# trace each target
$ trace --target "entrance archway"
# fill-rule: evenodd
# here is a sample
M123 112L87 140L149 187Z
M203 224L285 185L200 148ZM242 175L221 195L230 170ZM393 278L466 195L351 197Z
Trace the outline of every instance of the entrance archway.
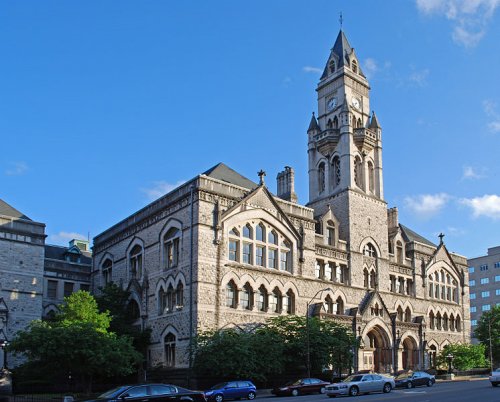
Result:
M403 340L402 346L402 366L401 366L403 370L415 370L419 368L419 352L415 339L408 337Z
M366 370L382 373L388 373L392 371L392 351L389 336L383 328L377 325L368 332L365 339L366 339L365 346L362 352L362 360L360 363L360 370Z

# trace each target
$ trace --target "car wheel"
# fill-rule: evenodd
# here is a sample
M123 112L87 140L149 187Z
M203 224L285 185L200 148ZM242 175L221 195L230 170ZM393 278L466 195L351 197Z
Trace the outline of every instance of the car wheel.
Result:
M299 391L297 389L293 389L291 392L291 395L294 396L294 397L299 395Z
M215 401L218 402L223 402L224 398L225 397L221 394L217 394L214 398Z
M391 392L392 388L391 384L389 383L385 383L383 387L383 391L384 393L388 393Z
M432 387L434 383L433 382L433 381L429 379L427 383L428 388L429 387Z
M408 389L414 388L413 387L413 383L410 381L409 381L406 386Z
M352 396L357 396L359 394L359 390L357 386L352 386L349 390L349 395Z
M326 390L325 387L321 387L319 391L320 394L325 394Z
M251 400L255 399L256 395L255 392L249 392L247 396L248 401L249 400Z
M492 386L495 387L499 386L498 385L498 383L494 382L492 382Z

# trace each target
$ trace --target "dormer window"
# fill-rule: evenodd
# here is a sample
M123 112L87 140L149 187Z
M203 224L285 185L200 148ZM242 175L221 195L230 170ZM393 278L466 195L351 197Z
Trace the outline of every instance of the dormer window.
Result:
M329 68L330 74L334 73L336 68L335 63L334 59L333 61L332 59L329 64Z
M352 68L352 70L354 73L358 73L358 65L356 60L353 60L351 64Z

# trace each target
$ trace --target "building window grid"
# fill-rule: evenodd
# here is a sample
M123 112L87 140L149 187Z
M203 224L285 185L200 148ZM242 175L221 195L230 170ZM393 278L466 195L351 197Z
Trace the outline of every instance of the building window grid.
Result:
M482 293L481 291L481 296L482 298L486 298L490 297L490 292L488 291L483 291Z
M484 265L480 265L480 271L484 271L488 270L488 265L486 264L482 264Z
M241 242L238 230L234 227L229 233L229 245L228 256L230 261L240 262L239 247L240 243L242 244L241 249L241 262L250 265L254 264L259 266L291 272L292 270L292 244L273 229L265 227L264 223L259 223L254 227L248 223L242 227L242 237L244 241ZM255 240L253 235L255 232Z
M495 262L494 264L494 268L500 268L500 260L499 262Z
M447 273L443 270L437 271L429 275L428 279L429 281L429 292L428 294L430 298L452 301L458 303L458 282Z
M480 281L481 284L488 284L489 282L489 278L481 278Z

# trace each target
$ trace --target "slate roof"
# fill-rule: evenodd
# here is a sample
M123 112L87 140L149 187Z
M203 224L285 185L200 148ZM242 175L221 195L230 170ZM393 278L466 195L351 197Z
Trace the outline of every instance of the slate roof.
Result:
M347 38L342 30L340 30L334 45L332 49L331 54L337 56L338 63L337 68L340 68L344 66L350 66L348 57L353 53L354 49L350 45ZM328 74L328 60L327 64L321 77L321 79L326 78ZM360 75L365 76L358 63L358 70Z
M320 131L320 129L314 113L314 111L312 115L312 116L308 130L308 132L312 130L316 130Z
M252 181L245 177L240 174L223 163L219 163L208 170L202 174L212 178L220 180L232 184L249 189L254 189L259 186Z
M68 247L53 245L45 245L45 258L58 260L65 261L65 257L70 249ZM92 260L88 253L79 251L81 256L81 264L91 264ZM78 249L77 247L74 248Z
M1 199L0 200L0 215L3 215L11 217L20 219L29 220L31 221L31 219Z
M413 242L418 242L432 247L436 247L438 246L427 239L413 231L407 227L401 224L400 225L401 229L404 237L406 241Z

